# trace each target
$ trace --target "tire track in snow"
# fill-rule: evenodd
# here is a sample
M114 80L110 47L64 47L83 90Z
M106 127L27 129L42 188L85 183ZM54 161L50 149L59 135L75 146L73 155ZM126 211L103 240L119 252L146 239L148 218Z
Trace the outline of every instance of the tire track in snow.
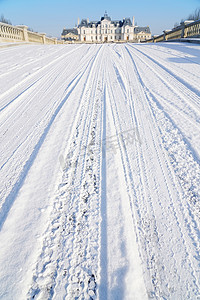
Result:
M173 93L178 96L179 99L184 99L185 103L190 107L194 108L194 110L198 117L199 117L200 102L199 92L200 91L195 89L185 81L176 75L170 70L162 65L154 59L152 58L148 55L139 50L134 47L129 46L129 48L133 54L137 57L147 65L149 69L159 77L162 82L166 85L169 90L172 90ZM192 100L189 103L188 99ZM142 54L143 58L141 56Z
M29 62L22 65L18 65L18 67L10 69L10 71L5 72L1 74L0 73L0 78L2 78L8 75L11 76L11 74L16 72L17 71L21 70L26 69L27 66L31 66L31 65L35 66L36 63L44 60L44 58L43 56L36 59L35 58L30 61ZM63 52L63 48L66 46L62 47L59 47L59 50L51 52L50 53L50 54L45 55L45 60L54 58L56 54L60 54L58 53ZM29 50L30 47L26 49ZM2 56L2 52L1 50L1 54ZM27 60L30 58L26 58ZM10 51L9 54L11 55ZM55 50L57 49L55 48L54 48ZM24 49L23 50L24 52Z
M106 153L103 143L106 139L106 110L107 110L106 106L107 102L106 103L107 90L106 83L104 87L104 92L102 110L102 125L101 140L100 142L102 147L101 160L101 208L100 206L101 214L101 238L100 242L101 242L99 258L101 271L100 271L99 294L99 299L108 299L108 253L108 249L107 228L108 224L107 223L107 210L106 187L106 182L107 178L106 167ZM105 69L104 71L104 77L105 75Z
M143 90L145 91L146 97L149 101L149 107L152 112L152 116L157 124L157 127L161 135L163 142L164 148L166 149L169 156L169 160L173 167L171 168L178 176L179 181L184 188L186 196L190 200L184 205L182 205L184 219L188 227L192 234L192 239L193 239L197 249L197 257L200 257L199 249L200 251L200 245L198 237L200 233L199 228L199 218L200 214L199 195L199 182L200 168L196 160L188 147L187 142L185 145L184 138L181 133L174 125L169 116L165 114L164 110L159 107L155 98L151 94L143 85ZM177 151L177 145L174 149L173 145L181 144L182 153ZM186 214L185 210L185 205L189 211ZM184 197L180 193L180 198ZM188 162L183 162L183 159ZM191 223L193 225L191 228ZM193 170L191 174L191 170Z
M127 148L125 143L123 139L118 138L118 145L120 150L122 163L124 172L124 176L126 180L126 185L129 197L130 207L132 214L133 226L134 226L138 242L140 239L140 233L141 229L145 237L142 244L139 249L141 258L145 264L144 259L145 256L143 247L148 254L147 262L148 268L144 267L144 274L150 272L149 278L152 278L152 283L150 285L146 282L147 286L147 290L149 297L157 296L162 294L160 286L160 278L159 273L156 266L156 261L159 261L158 256L155 249L159 249L159 242L156 223L155 214L153 210L153 207L150 202L145 201L145 198L149 198L148 197L149 192L146 192L145 195L138 194L138 190L136 188L138 184L134 181L135 173L132 169L131 164L131 160L128 154ZM125 120L120 115L122 111L126 111L126 108L122 106L120 108L117 108L119 99L116 94L113 94L113 90L109 89L109 97L111 100L110 105L112 112L113 119L115 128L119 128L118 130L123 133L123 122L119 120ZM140 207L141 203L136 199L142 199L142 197L145 202L143 209L144 210L143 214ZM138 121L134 120L136 117L132 115L132 124L128 124L135 128ZM135 144L134 147L136 147L135 151L136 155L141 152L140 145ZM143 186L147 185L148 181L147 175L140 175L144 178L143 181ZM130 91L127 91L130 108L132 107ZM113 86L112 79L113 81L114 75L112 78L110 73L110 77L109 86ZM142 173L146 170L140 166L139 174L144 174ZM126 118L133 111L131 110L126 112ZM117 85L119 85L118 80L115 83L115 89L117 89ZM110 64L110 70L112 67ZM148 247L150 243L151 247ZM136 216L138 213L138 217Z
M70 147L65 160L61 157L61 162L65 164L65 167L62 180L59 185L54 209L52 213L53 217L47 230L43 248L33 279L32 287L29 292L30 299L48 297L52 298L55 292L60 289L63 295L67 292L71 300L72 295L78 293L91 294L96 292L96 277L93 273L89 274L84 272L84 267L78 271L78 265L84 265L85 255L89 255L87 248L82 252L80 245L80 238L84 241L83 246L87 246L88 239L93 239L87 231L88 223L91 219L90 214L94 214L88 190L92 188L88 183L83 181L85 176L90 176L90 166L91 154L88 158L87 152L93 148L94 137L93 135L94 129L93 118L96 123L97 111L95 114L95 108L101 105L95 102L92 96L93 91L91 84L91 79L101 95L101 87L94 75L97 70L97 61L100 54L98 53L90 68L89 76L87 78L81 98L81 105L76 119L71 137ZM99 175L92 173L94 182L94 193L98 192ZM43 281L39 281L41 277L45 277ZM47 268L45 260L49 262ZM77 257L73 255L75 250ZM75 259L80 260L78 264ZM92 140L87 140L90 136ZM94 205L98 201L93 201ZM63 285L63 280L67 282ZM87 233L84 235L85 229ZM99 100L97 95L97 102Z
M140 205L138 201L138 195L135 187L136 185L133 180L133 173L131 169L131 163L129 159L126 147L124 143L118 137L118 144L120 151L121 158L123 167L125 180L126 182L126 186L129 198L130 208L132 213L132 217L133 225L134 226L138 241L140 240L138 226L137 221L140 225L140 231L142 227L145 235L143 246L142 244L139 249L141 258L144 265L144 253L142 253L142 247L145 247L145 251L149 252L153 247L151 249L147 249L149 243L154 236L151 232L152 227L151 223L157 224L153 213L153 215L148 223L143 220L147 219L150 215L149 211L145 211L143 218L139 209ZM152 296L160 293L160 289L158 283L159 279L158 278L157 272L155 269L155 265L154 261L155 253L150 252L148 256L150 261L148 263L149 267L145 270L146 274L150 269L154 267L154 272L151 272L151 276L154 281L153 286L149 286L146 281L146 286L148 294ZM115 128L119 128L120 132L123 132L123 128L120 119L119 112L116 105L116 98L113 94L113 92L110 88L109 92L110 106L112 109L112 115L115 127ZM157 244L158 240L154 238L153 245L154 243L154 248L158 248ZM109 86L112 86L112 81L109 81ZM146 202L144 207L150 207ZM139 221L136 215L136 211L139 215ZM134 126L135 128L135 124L131 124Z
M56 108L47 124L37 143L34 148L34 149L25 163L21 172L16 182L9 193L5 200L1 205L0 216L0 228L1 228L17 195L25 180L26 176L32 165L41 147L44 142L47 135L56 117L62 108L79 81L78 77L74 83L74 80L70 83L66 92L66 95Z
M0 126L4 125L3 118L3 117L6 118L6 122L7 122L15 115L17 110L21 114L22 109L29 107L30 103L30 101L33 101L36 97L38 95L43 92L44 93L50 88L56 80L57 78L62 76L62 73L64 76L65 68L61 68L63 67L63 61L65 58L65 54L61 61L55 63L54 66L46 70L45 71L39 79L38 80L38 75L36 81L30 82L30 86L27 87L19 94L2 108L0 109L2 121L1 120ZM74 77L77 76L77 71L70 75L70 78L74 76ZM84 69L82 65L81 66L80 70L78 67L78 72L80 72ZM15 105L10 105L13 104Z
M134 49L137 53L133 52L132 48L132 53L142 62L143 62L146 68L150 70L161 80L161 84L165 84L164 85L169 94L170 90L172 94L176 95L176 102L172 101L171 97L166 99L166 102L170 102L170 106L171 105L185 113L185 119L187 114L194 119L194 123L197 123L195 127L197 127L200 122L199 108L200 102L199 92L194 93L191 86L188 87L184 86L184 82L180 81L178 77L173 77L173 73L169 71L164 67L163 67L153 59L152 60L149 56L147 61L145 54L143 59L141 56L142 52L136 49ZM129 49L132 47L128 47ZM155 67L156 64L156 69Z
M99 79L96 78L91 96L94 103L91 103L92 109L88 133L86 134L87 138L85 156L83 163L81 178L80 185L80 195L77 204L78 208L77 213L77 224L75 231L73 242L73 250L71 258L72 266L69 270L68 283L66 286L66 299L71 299L77 297L82 297L85 299L96 299L97 295L98 295L97 284L99 280L99 251L100 235L99 231L100 215L100 175L101 135L102 125L101 127L102 109L103 101L102 101L104 78L102 72L102 64L103 56L100 60L95 62L96 65L101 64L97 75ZM79 216L81 211L83 215Z
M198 276L196 274L195 269L198 268L191 265L196 264L194 260L195 254L194 256L194 251L197 251L197 258L199 255L199 245L198 247L196 243L198 240L199 230L196 229L198 228L195 228L198 223L195 222L195 219L191 218L190 219L190 214L186 214L184 206L184 204L188 205L187 204L187 203L182 204L181 202L181 209L184 210L183 217L184 218L181 217L179 213L179 209L175 204L173 200L173 197L169 197L172 201L173 212L175 217L177 220L177 224L183 224L181 226L179 225L179 229L184 240L184 243L186 248L186 252L187 254L190 258L190 262L189 264L192 268L193 270L191 274L194 276L196 284L196 290L195 295L198 295L199 291L198 290L198 279L197 281ZM193 258L191 254L190 256L191 244L190 246L191 243L188 244L188 237L186 240L187 232L184 228L184 224L189 216L190 222L186 222L187 224L196 225L193 229L193 233L195 237L195 243L196 249L193 249L193 253L194 257ZM148 97L145 94L144 84L142 84L142 79L139 74L137 68L137 67L132 59L135 70L135 74L137 74L138 80L142 86L141 88L144 92L145 98L147 102ZM154 123L156 127L158 127L157 123L158 123L160 118L154 122ZM180 199L183 197L180 193L179 195ZM152 113L152 119L154 119L154 115ZM172 130L167 130L168 134ZM173 186L177 186L176 181ZM187 198L187 191L185 191L186 195L186 200ZM164 160L159 159L160 163ZM181 145L182 147L180 148L184 149L183 145ZM174 136L175 140L176 142L176 136ZM188 294L189 299L191 296ZM155 146L155 149L159 149L158 147L156 148ZM189 294L192 291L188 291ZM163 146L166 148L166 145ZM185 156L188 157L188 154Z
M182 116L189 122L198 129L199 129L199 125L200 121L199 116L197 116L197 114L198 110L192 111L191 110L188 105L186 107L185 102L179 101L185 97L179 97L175 99L178 101L173 101L170 99L163 96L165 95L159 95L159 92L154 89L154 92L152 88L150 89L152 89L151 93L157 98L160 98L162 102L164 102L166 106L168 106L174 110ZM167 89L169 88L164 77L163 76L159 75L159 77L152 67L151 70L155 75L156 77L160 78L162 77L161 84L163 84L163 81ZM149 63L145 62L145 61L138 57L139 60L143 62L145 67L149 69ZM145 72L143 72L141 76L141 77L145 75ZM189 99L190 99L190 97L186 97ZM140 71L141 73L141 68ZM192 120L194 119L195 121Z
M152 218L155 214L154 209L158 210L160 205L160 209L161 207L163 211L163 216L165 216L165 212L164 208L165 208L162 204L162 200L158 201L159 205L156 209L157 204L154 200L153 202L150 197L150 203L149 201L145 204L143 209L145 209L150 206L150 223L146 223L146 228L144 227L145 225L141 223L141 219L146 220L146 215L148 214L144 213L143 218L139 214L138 218L141 229L143 226L143 234L145 234L145 232L150 233L149 239L146 241L150 240L147 244L147 248L150 241L150 247L151 245L151 240L154 236L154 240L156 243L156 239L158 239L156 244L155 244L153 248L156 249L155 245L157 244L157 249L160 249L159 252L153 254L149 253L149 261L151 265L152 263L151 269L153 266L153 273L151 272L152 281L154 288L151 290L154 292L150 292L151 288L149 287L148 289L150 293L151 296L160 297L168 294L168 295L175 292L173 286L173 282L171 288L170 285L169 285L165 287L163 286L162 282L167 282L166 280L162 281L163 279L164 272L161 267L160 270L156 270L159 266L158 262L163 260L164 254L163 258L159 253L161 249L165 254L165 250L161 248L163 248L163 243L162 239L160 235L160 232L162 232L162 229L158 231L157 226L159 229L161 220L157 216L156 220L155 217L154 217L155 223L153 222L154 223L156 227L155 228L152 224ZM139 174L143 173L145 169L145 165L147 165L147 169L145 170L149 170L149 166L152 166L143 159L140 163L141 166L144 164L144 166L140 167L140 171L138 170ZM149 178L153 175L149 176L147 172L146 179L144 178L143 186L147 187L152 185L151 180L149 182ZM142 212L140 207L141 205L139 202L137 207L136 205L136 209L137 213L141 213ZM174 217L172 218L171 219L170 214L168 220L172 219L172 223L170 224L173 224L173 219L175 216L175 220L176 218L176 213L174 209ZM148 188L146 191L146 197L144 198L148 198L147 196L150 192L152 189ZM163 194L159 195L157 200L162 199ZM181 229L179 228L180 234L180 240L182 236L182 234ZM150 157L155 157L152 153L147 156ZM158 154L157 149L154 145L156 152L156 157ZM165 223L166 222L166 218L163 217L163 222ZM131 181L128 185L128 187L132 185ZM140 199L140 195L137 195L136 199L138 198ZM164 242L165 247L168 246L165 241ZM134 104L135 101L132 96L132 100ZM169 190L169 197L171 200L170 192ZM144 241L144 243L147 237L148 236L145 236ZM178 281L179 276L178 275L178 274L176 276ZM165 180L167 187L168 185L166 179ZM133 107L133 112L135 111L135 107ZM156 189L157 193L159 191L157 187ZM148 251L151 250L152 252L152 246ZM176 238L174 235L174 239L176 242ZM151 233L153 228L154 233ZM116 98L117 98L115 94L114 100ZM162 165L160 165L161 169L162 171ZM130 171L127 173L129 174L132 172ZM119 116L117 120L120 120ZM133 181L134 179L134 175L132 179ZM136 119L136 121L138 117L137 115ZM147 146L148 144L150 142L147 142ZM136 188L136 193L138 192ZM133 75L130 77L133 78ZM128 163L129 167L130 163ZM157 223L158 221L159 219L159 223ZM178 223L177 223L178 227L179 227ZM171 259L173 260L173 256ZM119 110L122 111L123 109ZM136 203L138 202L135 200ZM109 84L112 85L112 83ZM140 152L140 150L137 151ZM159 161L161 161L160 158ZM126 168L126 163L125 166ZM178 267L177 263L176 264Z
M123 84L120 84L119 79L122 78L116 71L117 63L115 66L116 60L112 58L111 49L106 56L110 58L107 63L106 83L107 81L106 106L109 130L112 137L108 139L108 148L110 143L111 144L107 151L113 151L108 156L113 162L108 161L108 172L112 172L119 173L117 183L111 183L113 189L116 184L119 195L114 196L117 191L113 190L112 196L109 194L110 186L108 186L108 192L106 201L107 211L107 250L107 266L108 270L107 281L107 299L114 299L118 297L121 299L147 299L147 294L145 290L141 268L141 254L138 248L138 230L136 224L135 212L133 208L133 200L136 194L130 190L134 182L130 182L131 170L130 163L126 149L126 131L130 132L130 129L136 129L132 123L126 124L128 128L123 127L127 117L127 99L125 97ZM117 175L108 173L108 182L112 180L113 175L115 179ZM122 102L120 112L117 107ZM120 210L120 216L117 215L117 210ZM120 115L122 110L126 117L123 118L124 114ZM117 227L113 230L115 221ZM102 299L106 298L102 292ZM140 140L134 141L140 144ZM121 230L117 234L115 230ZM117 223L116 217L121 224ZM114 136L115 141L111 141ZM138 135L133 138L139 138ZM114 207L112 211L111 205Z
M135 60L138 66L138 71L144 83L143 88L147 94L155 100L159 108L163 110L166 115L181 134L184 141L187 145L191 152L196 162L199 163L199 159L200 159L199 155L200 147L199 139L200 129L200 120L198 116L186 105L175 96L174 97L172 93L168 93L167 86L163 85L163 83L156 80L158 86L159 84L159 88L157 91L157 86L153 85L157 76L154 79L154 74L152 71L152 76L147 76L149 68L143 61L141 65L141 60L138 60L135 55ZM151 78L149 81L149 77Z
M147 87L148 82L143 88L155 99L157 99L157 103L160 107L162 109L166 111L166 107L169 107L176 111L175 112L184 117L185 120L180 119L182 118L177 118L177 114L174 113L174 111L172 115L171 111L168 111L167 115L175 125L184 137L184 143L185 141L193 154L194 158L197 162L198 164L199 160L199 149L200 151L199 139L200 123L200 119L198 115L197 116L197 111L191 111L189 107L183 103L179 101L180 99L173 97L174 101L173 102L168 98L165 97L167 96L157 94L153 88L151 86ZM149 67L144 61L144 65L148 67L149 69ZM139 68L140 72L142 72L143 71ZM138 67L140 67L140 64L138 64ZM193 127L190 127L192 123ZM145 82L145 77L143 81ZM193 134L192 136L191 138L191 134ZM192 142L190 141L192 138ZM164 90L167 91L167 89ZM166 93L168 96L167 92ZM171 117L168 116L170 115Z
M199 230L194 208L197 204L188 201L192 188L187 194L188 182L184 185L176 176L182 174L186 156L191 169L185 169L188 178L192 179L191 167L197 171L194 158L190 153L181 133L152 95L151 90L147 90L140 74L140 60L133 57L134 51L129 55L124 45L103 45L98 54L96 50L101 46L88 47L88 64L86 68L77 70L77 78L73 72L69 87L63 91L65 83L55 84L54 88L62 86L61 101L53 104L44 112L45 124L36 144L36 150L32 150L17 185L13 197L17 194L45 140L59 113L64 115L68 99L76 105L72 117L71 133L66 138L66 153L60 157L63 173L58 177L52 201L52 209L40 253L34 268L32 281L27 295L27 299L55 299L59 298L72 299L97 299L103 295L98 292L103 282L106 289L105 297L111 295L104 281L111 278L106 265L102 265L103 256L109 257L109 244L102 246L103 241L108 243L110 239L104 240L104 236L107 232L105 227L109 225L108 216L103 215L107 209L103 193L106 182L102 180L105 164L102 155L102 141L106 133L105 106L106 102L107 115L112 127L112 133L116 134L118 153L116 161L120 168L121 175L125 179L118 179L125 187L124 191L128 198L125 211L133 216L127 223L136 234L139 254L142 261L146 286L149 298L164 299L193 299L198 297L198 251L199 243L198 238ZM130 145L124 138L123 133L130 128L137 128L142 138L142 145L137 141ZM119 291L118 296L128 297L123 291ZM49 95L52 90L47 87ZM171 155L174 161L169 160ZM105 280L102 279L105 271ZM82 56L83 66L85 61Z
M199 195L198 189L200 181L200 168L199 164L198 155L196 155L196 151L192 148L191 144L186 140L178 126L174 123L168 114L167 115L157 99L154 95L145 85L143 80L140 75L140 79L141 83L147 100L148 99L151 106L151 109L153 112L152 116L157 120L157 123L160 123L159 131L163 133L161 135L166 148L169 153L169 147L171 152L170 156L170 160L176 170L179 174L179 178L182 181L183 185L187 185L187 189L186 192L190 191L190 195L189 198L193 198L195 200L191 200L196 207L195 210L198 215L200 211L200 208L198 203ZM195 174L189 179L190 183L185 184L184 181L185 174L190 174L190 169L194 171L195 169ZM183 158L177 156L181 153L177 153L177 149L173 149L173 145L177 143L182 145L183 154L182 152L180 156ZM185 159L185 163L181 162L181 159ZM168 139L170 141L168 146L167 142ZM183 170L183 163L186 166ZM139 75L139 70L137 68L137 72ZM165 133L163 132L165 127Z
M184 53L180 51L176 50L176 55L174 49L170 51L170 48L167 48L167 45L165 44L163 45L159 45L157 49L155 48L157 47L153 47L146 45L142 52L144 51L145 53L145 49L149 49L147 51L148 54L150 49L151 51L151 56L152 54L155 55L154 51L155 53L156 51L156 57L162 65L162 63L165 63L166 65L166 60L164 59L169 59L161 56L159 55L162 53L166 54L167 55L172 55L174 59L175 58L182 59L183 61L195 64L200 65L200 63L196 62L196 61L191 59L192 55L187 54L187 52ZM184 81L189 81L191 86L196 83L193 81L199 80L198 71L197 74L187 69L183 68L183 66L179 64L173 64L174 72L173 72L175 77L175 70L178 70L179 75L181 72L182 74L180 75L184 77ZM169 51L164 51L164 49L169 49L167 50ZM186 73L187 76L186 76L182 73ZM195 86L197 87L196 89L198 90L198 85ZM171 66L172 65L168 66L171 67Z
M7 85L6 88L7 90L0 95L0 99L2 104L2 99L7 99L8 102L9 100L11 104L13 103L13 99L17 99L18 94L19 92L19 88L23 89L22 90L21 93L23 93L23 91L27 89L27 85L31 85L33 82L38 80L38 76L42 73L46 72L49 68L53 66L53 67L57 68L57 63L61 61L66 57L67 57L72 54L77 50L82 47L81 46L79 47L74 49L68 52L61 55L38 70L29 76L12 86L12 87L7 89ZM5 109L6 108L9 106L9 103L3 103ZM12 98L11 102L10 99L10 98ZM42 77L43 73L41 76ZM1 109L2 111L2 106Z
M12 187L18 179L24 167L26 160L28 160L32 150L40 138L45 127L48 123L58 106L67 93L66 85L72 85L74 80L78 80L82 75L90 62L91 57L87 57L84 63L80 64L78 68L75 67L75 71L67 77L66 81L62 79L62 84L59 84L59 92L55 89L57 81L59 83L59 78L65 78L66 74L72 69L74 65L68 67L67 73L66 72L65 63L63 67L63 60L54 68L50 72L45 75L45 79L32 91L32 90L27 94L27 98L22 99L19 105L11 109L10 114L6 110L4 121L2 117L1 131L2 133L1 140L3 140L3 146L0 152L2 164L1 165L1 171L5 173L9 167L9 174L5 185L1 190L1 205L10 192ZM42 98L41 104L38 103L37 98ZM12 169L15 169L14 176L15 177L9 178L13 174ZM11 131L13 136L12 141L10 137ZM25 127L26 121L29 125L27 128ZM76 61L75 66L79 63ZM18 159L14 159L17 155ZM17 133L15 129L15 128L17 128Z

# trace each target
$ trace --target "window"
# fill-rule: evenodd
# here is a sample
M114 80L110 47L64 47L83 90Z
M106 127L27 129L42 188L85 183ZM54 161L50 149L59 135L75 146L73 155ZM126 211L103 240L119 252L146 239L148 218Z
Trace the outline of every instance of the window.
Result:
M127 29L127 33L129 33L129 29Z

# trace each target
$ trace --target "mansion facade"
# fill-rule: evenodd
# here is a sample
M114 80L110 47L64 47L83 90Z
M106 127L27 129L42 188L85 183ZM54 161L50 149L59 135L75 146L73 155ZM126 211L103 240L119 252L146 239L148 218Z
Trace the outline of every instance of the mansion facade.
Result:
M119 42L129 41L132 42L139 42L151 39L151 33L149 27L140 27L134 25L134 16L132 20L129 18L125 18L121 21L122 20L112 20L105 11L104 15L100 21L89 21L89 19L82 19L82 20L75 28L71 29L64 29L62 35L62 39L74 41L94 43Z

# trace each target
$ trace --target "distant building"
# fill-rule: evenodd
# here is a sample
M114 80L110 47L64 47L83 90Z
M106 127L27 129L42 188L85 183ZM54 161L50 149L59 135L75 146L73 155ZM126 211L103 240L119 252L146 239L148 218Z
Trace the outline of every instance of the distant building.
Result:
M61 35L61 39L65 40L66 41L78 41L79 39L78 30L76 28L70 29L66 29L64 28L62 33Z
M125 41L138 42L147 40L152 38L151 37L150 27L140 27L134 25L134 16L131 22L131 18L125 18L121 21L122 20L111 20L106 11L104 15L100 21L89 21L89 19L82 19L80 23L78 19L78 26L73 30L77 30L78 40L84 43L85 42L95 43L114 42ZM70 37L68 32L66 36L64 33L71 29L69 29L64 29L62 35L62 39L64 36Z
M134 32L136 36L136 38L138 42L144 41L150 39L151 39L152 36L151 35L150 29L147 25L147 27L141 27L137 26L134 28Z

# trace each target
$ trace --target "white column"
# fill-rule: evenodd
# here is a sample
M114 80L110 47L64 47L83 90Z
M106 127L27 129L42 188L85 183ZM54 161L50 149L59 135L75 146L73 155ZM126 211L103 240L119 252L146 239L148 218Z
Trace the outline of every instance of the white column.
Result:
M42 34L43 44L46 44L46 33L40 33L41 36Z
M23 40L27 42L29 41L28 34L28 30L27 32L28 26L22 25L17 25L19 26L15 26L21 29L23 29Z

